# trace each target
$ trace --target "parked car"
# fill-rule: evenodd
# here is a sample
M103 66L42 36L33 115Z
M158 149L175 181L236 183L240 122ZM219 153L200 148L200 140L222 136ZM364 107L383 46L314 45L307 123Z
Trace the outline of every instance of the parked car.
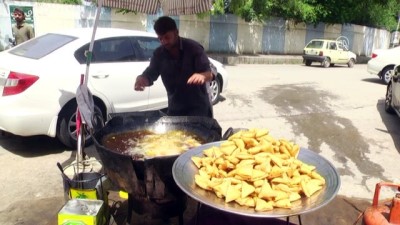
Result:
M371 74L378 76L385 84L389 83L391 79L392 70L393 70L395 65L400 64L400 47L394 47L396 48L386 49L377 49L372 52L371 59L368 61L367 66L367 71Z
M80 81L81 74L85 74L87 66L85 53L89 48L93 29L85 28L79 28L66 31L48 33L35 38L13 48L0 53L0 118L0 130L20 136L46 135L52 137L56 137L64 144L69 147L76 147L76 121L75 117L77 106L75 97ZM110 113L117 113L163 109L167 107L167 94L160 78L149 88L142 92L134 91L134 81L137 75L140 75L149 64L149 60L153 52L160 44L156 35L152 33L112 28L98 28L95 37L92 60L89 66L88 86L93 96L96 113L102 116L105 121ZM212 98L213 103L217 102L221 92L227 87L228 75L222 64L210 58L211 63L217 68L217 77L211 82Z
M356 62L356 54L350 51L344 46L342 41L338 40L318 39L313 39L307 44L303 50L303 60L306 66L310 66L314 62L318 62L325 68L334 66L336 64L347 64L349 68L353 67Z
M397 65L393 70L393 74L387 86L386 96L385 101L385 111L391 114L397 114L400 118L400 65Z

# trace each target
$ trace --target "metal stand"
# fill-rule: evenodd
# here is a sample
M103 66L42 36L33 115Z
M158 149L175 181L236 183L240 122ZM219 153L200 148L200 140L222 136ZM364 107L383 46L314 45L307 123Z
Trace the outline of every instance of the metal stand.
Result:
M198 224L199 214L201 206L201 203L199 202L198 201L197 208L196 216L195 221L195 225L197 225Z
M132 195L128 193L128 206L127 219L126 224L129 224L130 225L132 220L132 212L133 208L131 198L132 200Z
M199 202L197 203L197 207L196 211L197 210L195 218L195 225L198 225L199 215L199 214L201 207L202 204ZM301 216L302 215L297 215L298 221L299 221L299 225L302 225ZM289 225L290 223L290 216L287 216L286 219L286 225Z
M302 215L297 215L299 223L299 225L302 225L301 216ZM290 224L289 220L290 216L289 215L286 219L286 224L289 225Z
M133 204L132 199L132 194L129 194L128 192L128 206L127 219L126 224L131 225L132 219ZM178 221L179 225L184 225L183 212L178 215Z

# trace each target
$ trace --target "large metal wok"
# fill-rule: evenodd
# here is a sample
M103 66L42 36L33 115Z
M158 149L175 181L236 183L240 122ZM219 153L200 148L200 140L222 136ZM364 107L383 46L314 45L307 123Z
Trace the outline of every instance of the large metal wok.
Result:
M177 184L184 192L197 201L212 207L226 212L244 216L266 218L284 217L304 214L318 209L329 203L336 195L340 186L340 178L335 168L331 163L321 156L310 150L303 148L302 147L297 158L304 162L315 166L317 171L325 178L326 184L324 188L309 198L302 197L304 198L293 203L293 209L281 209L277 208L271 211L261 212L256 212L253 208L243 207L235 203L226 203L223 199L219 198L213 193L198 187L194 181L194 177L198 170L197 168L191 160L193 156L203 157L203 151L211 147L218 146L223 142L215 142L213 143L209 143L193 149L189 152L184 153L178 157L173 166L173 176Z
M116 116L109 120L105 126L94 134L94 142L100 158L102 162L106 176L120 189L128 192L130 204L133 210L140 214L150 214L156 218L167 218L178 215L185 210L187 196L178 188L173 179L172 174L172 166L178 155L136 159L135 158L104 147L103 141L106 136L123 132L141 130L159 131L161 129L166 131L175 129L190 132L196 135L202 139L207 143L221 140L221 128L216 120L204 117L191 117L145 116L124 114L120 116Z

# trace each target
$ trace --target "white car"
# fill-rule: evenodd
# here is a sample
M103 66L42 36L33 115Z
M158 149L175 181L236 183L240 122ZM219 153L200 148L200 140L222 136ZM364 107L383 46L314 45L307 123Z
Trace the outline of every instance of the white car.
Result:
M0 53L0 130L21 136L45 135L58 138L63 144L69 147L76 147L76 121L75 117L77 106L75 97L77 89L80 84L81 74L85 74L87 66L85 53L88 49L93 30L89 28L79 28L70 30L50 33L35 38L13 48ZM136 76L140 75L149 64L149 60L153 52L160 44L155 34L146 32L111 28L97 28L93 53L93 57L89 66L88 86L93 96L96 112L101 114L105 121L111 113L159 110L167 107L167 94L160 78L153 85L142 92L135 91L133 86ZM211 85L213 103L217 103L220 93L227 87L228 75L222 64L214 60L210 59L218 74Z
M367 64L367 71L371 74L378 76L386 85L390 82L392 71L393 70L395 65L400 64L400 47L394 47L396 48L386 49L378 49L374 50L372 54L370 59Z
M337 40L321 39L313 39L304 47L303 52L303 60L306 66L310 66L314 62L318 62L322 66L326 68L328 67L332 67L336 64L346 64L350 68L352 68L356 62L356 54L348 50L347 45L343 44L343 40L342 42L339 37Z

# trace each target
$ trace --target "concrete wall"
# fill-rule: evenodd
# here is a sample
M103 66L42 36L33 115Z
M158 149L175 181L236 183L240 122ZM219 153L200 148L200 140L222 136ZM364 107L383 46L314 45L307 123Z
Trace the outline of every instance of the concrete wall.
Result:
M291 21L286 21L286 25L285 30L281 31L285 33L285 38L283 54L302 54L304 46L308 43L308 41L314 38L315 37L321 37L320 34L316 35L312 35L314 31L308 33L307 30L307 25L303 23L294 23Z
M359 56L369 56L374 48L388 48L390 44L390 32L385 30L349 24L343 25L339 24L329 25L322 23L315 25L296 23L279 18L272 18L264 23L248 23L233 15L206 16L202 19L195 15L173 17L177 23L181 36L192 38L201 43L208 52L227 54L260 54L301 55L305 45L313 38L329 38L334 39L343 35L348 41L349 48ZM95 20L96 7L89 4L83 5L69 5L3 0L0 4L0 41L7 42L8 37L12 37L9 5L33 6L35 36L63 28L86 27L93 27ZM136 14L131 13L127 14L116 13L116 9L102 7L98 27L110 27L132 29L154 32L152 26L154 21L159 15Z
M196 40L201 44L202 44L205 49L209 49L210 41L210 32L204 32L205 30L209 31L210 29L210 19L211 18L207 17L201 20L197 19L195 15L188 15L186 16L180 16L179 21L180 21L179 26L180 24L179 31L180 35L185 37L189 37Z
M238 32L237 38L236 49L235 47L236 53L244 52L252 54L256 54L262 52L263 36L263 27L261 24L255 23L248 23L244 21L245 20L239 18L237 21L237 34Z

